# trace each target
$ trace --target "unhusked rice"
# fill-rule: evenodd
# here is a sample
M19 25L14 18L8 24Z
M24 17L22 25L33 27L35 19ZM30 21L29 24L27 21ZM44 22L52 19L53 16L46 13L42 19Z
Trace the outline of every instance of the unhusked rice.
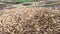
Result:
M16 8L8 9L0 10L0 34L60 34L60 10L50 8L40 7L31 7L29 8Z

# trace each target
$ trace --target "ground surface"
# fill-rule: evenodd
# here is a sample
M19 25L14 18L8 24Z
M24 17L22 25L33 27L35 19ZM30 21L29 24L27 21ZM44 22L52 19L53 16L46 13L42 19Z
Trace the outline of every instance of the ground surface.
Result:
M60 1L50 1L52 2L48 1L40 1L38 2L30 2L18 3L19 4L13 3L7 3L9 2L5 3L1 3L0 1L0 10L4 9L5 8L9 9L17 7L21 7L19 8L23 7L27 8L25 7L35 7L33 6L42 7L50 7L60 9Z
M28 8L18 8L6 9L0 10L0 34L60 34L60 10L52 9L52 8L38 7L32 7Z

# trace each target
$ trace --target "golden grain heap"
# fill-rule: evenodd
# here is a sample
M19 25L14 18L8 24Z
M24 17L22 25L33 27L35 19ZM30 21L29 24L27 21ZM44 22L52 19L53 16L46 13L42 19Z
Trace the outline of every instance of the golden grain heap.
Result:
M60 10L55 9L51 8L39 7L32 7L28 8L18 8L6 9L0 10L0 34L60 34Z

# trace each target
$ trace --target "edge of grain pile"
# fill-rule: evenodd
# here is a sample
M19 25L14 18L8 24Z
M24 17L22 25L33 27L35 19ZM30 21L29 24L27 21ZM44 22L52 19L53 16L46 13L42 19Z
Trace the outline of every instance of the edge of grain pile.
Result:
M60 14L60 10L55 9L51 8L39 7L32 7L28 8L20 8L6 9L0 10L0 33L2 34L6 34L4 33L8 34L8 33L12 34L16 33L14 34L26 34L30 33L31 34L31 33L36 34L40 33L44 34L48 34L48 33L52 34L56 34L59 33L59 28L60 24L59 26L60 22L59 24L60 20L60 16L59 18ZM45 29L44 30L44 28L45 28Z

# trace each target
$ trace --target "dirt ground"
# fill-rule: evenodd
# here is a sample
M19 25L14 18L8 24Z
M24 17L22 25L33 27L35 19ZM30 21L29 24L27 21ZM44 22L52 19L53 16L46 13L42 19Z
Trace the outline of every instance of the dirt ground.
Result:
M36 7L24 8L20 8L16 7L18 8L6 9L0 10L0 34L60 34L60 10L55 9L51 8L40 7Z

